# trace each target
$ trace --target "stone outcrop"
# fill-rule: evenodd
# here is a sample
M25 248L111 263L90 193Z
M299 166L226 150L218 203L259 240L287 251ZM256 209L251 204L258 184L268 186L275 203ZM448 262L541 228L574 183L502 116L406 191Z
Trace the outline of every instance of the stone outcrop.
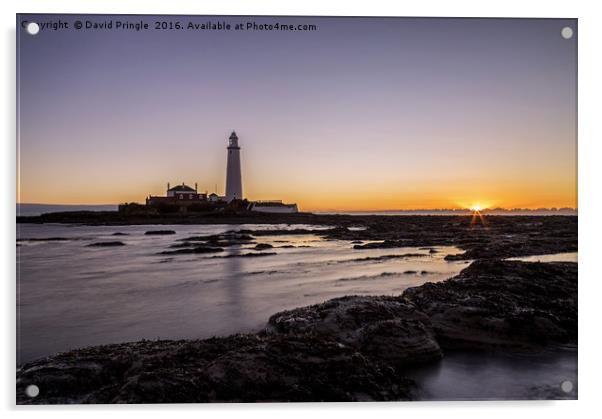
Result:
M389 365L375 361L358 352L353 348L336 342L308 336L291 336L257 334L193 341L151 341L94 347L70 352L27 364L18 372L17 403L160 403L213 402L405 400L412 398L412 381L399 376ZM35 383L40 389L39 397L32 399L26 397L25 390L30 383Z
M457 347L467 348L494 347L532 350L549 344L575 342L577 337L577 263L528 263L513 261L483 260L474 262L457 276L442 283L429 283L404 291L403 296L413 302L417 308L429 317L439 342L444 348Z
M296 309L275 314L268 320L267 333L276 333L288 336L314 336L325 340L334 341L354 348L369 357L387 362L396 368L439 359L442 355L438 344L435 339L428 317L416 310L414 305L397 297L368 297L354 296L333 299L321 304Z

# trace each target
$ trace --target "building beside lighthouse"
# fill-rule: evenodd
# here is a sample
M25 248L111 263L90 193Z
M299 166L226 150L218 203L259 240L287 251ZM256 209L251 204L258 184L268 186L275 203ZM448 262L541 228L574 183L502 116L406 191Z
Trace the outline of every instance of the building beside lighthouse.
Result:
M151 206L170 205L176 205L182 207L197 203L201 203L207 201L207 194L198 192L196 182L194 189L183 182L182 184L171 187L169 182L167 185L166 196L157 196L149 195L146 200L146 204Z
M240 153L240 147L238 143L238 138L234 130L231 132L227 149L227 168L226 179L225 198L228 203L235 199L243 199L242 184Z
M168 182L166 196L157 196L149 195L146 200L146 205L153 207L169 207L183 212L192 211L218 211L233 205L233 201L243 201L233 206L255 212L274 213L297 213L298 209L296 204L286 204L279 200L263 201L246 201L243 192L239 138L234 130L228 138L227 152L225 196L221 196L216 193L198 193L197 182L193 188L183 183L172 188Z

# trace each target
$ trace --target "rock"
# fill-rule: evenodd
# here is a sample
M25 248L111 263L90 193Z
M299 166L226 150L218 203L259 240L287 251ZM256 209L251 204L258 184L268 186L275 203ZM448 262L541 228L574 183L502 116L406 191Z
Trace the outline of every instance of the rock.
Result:
M258 250L258 251L262 250L269 249L273 248L273 245L266 243L258 243L254 248L254 250Z
M301 228L286 230L240 230L235 233L259 236L310 234L327 239L354 241L376 241L381 245L366 243L367 248L456 246L466 251L457 255L446 255L446 260L469 260L491 258L503 258L577 251L577 216L554 216L555 212L550 212L550 216L499 216L486 214L482 223L473 224L472 217L464 215L442 215L434 216L412 215L395 216L389 215L337 215L300 213L296 214L228 213L188 214L126 214L115 211L94 212L83 211L75 212L51 213L33 217L17 216L17 223L72 223L94 225L203 224L283 224L303 226L311 225L330 228L316 230ZM362 230L349 230L348 227L366 227Z
M405 253L407 254L402 254L384 255L372 257L365 257L347 260L350 262L374 262L385 261L393 259L400 259L413 258L426 257L429 255L418 253Z
M413 397L413 382L398 375L391 367L367 358L352 348L332 342L306 336L302 338L279 335L253 334L194 341L149 341L96 347L73 351L25 365L18 371L17 388L17 404L97 403L174 403L197 402L334 401L407 400ZM36 384L40 389L39 397L29 398L24 394L28 384Z
M170 235L175 234L177 233L173 230L153 230L149 231L147 231L146 230L145 235Z
M551 343L567 343L577 341L577 263L534 263L494 260L474 261L456 277L440 283L429 283L404 291L403 296L412 302L430 318L439 344L444 348L490 348L535 350Z
M366 297L354 296L333 299L321 304L296 309L275 314L268 321L266 332L297 336L302 335L318 336L324 339L332 340L355 348L365 355L391 364L396 367L436 360L442 356L439 346L435 340L429 319L422 313L416 310L414 305L398 297Z
M266 341L239 351L232 351L221 357L209 366L206 371L211 387L216 394L217 400L246 402L251 401L364 401L387 400L407 400L411 398L412 381L396 375L392 368L370 359L350 347L346 347L335 342L309 337L294 337L270 336Z
M194 236L183 239L180 239L180 241L187 242L204 242L207 244L218 247L228 247L240 245L253 243L254 239L252 236L234 231L229 231L221 234L202 236Z
M278 254L274 252L253 253L248 252L246 253L236 253L223 256L217 256L215 257L222 258L226 258L245 257L258 257L273 256Z
M196 245L198 246L184 248L180 248L176 250L166 251L160 252L157 254L163 255L186 254L197 254L212 253L216 253L224 251L224 249L219 247L206 246L202 245Z
M125 243L124 243L120 241L105 241L103 242L97 242L87 245L87 247L108 247L125 246Z
M28 242L37 242L56 241L66 241L71 240L70 238L60 237L48 237L46 238L17 238L17 242L23 241Z

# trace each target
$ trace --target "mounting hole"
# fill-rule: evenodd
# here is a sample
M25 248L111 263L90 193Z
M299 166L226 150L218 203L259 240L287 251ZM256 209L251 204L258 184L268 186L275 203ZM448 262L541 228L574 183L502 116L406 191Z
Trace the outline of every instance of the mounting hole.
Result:
M566 380L561 383L561 387L562 391L566 393L570 393L573 389L573 384L571 381L567 380Z
M28 24L27 22L26 29L27 33L31 35L35 35L39 32L40 28L38 24L34 22L29 22Z
M565 39L571 39L573 36L573 32L572 28L567 26L567 27L562 28L561 32L561 36Z
M38 386L36 385L30 385L26 387L25 392L28 397L33 398L38 396L40 391Z

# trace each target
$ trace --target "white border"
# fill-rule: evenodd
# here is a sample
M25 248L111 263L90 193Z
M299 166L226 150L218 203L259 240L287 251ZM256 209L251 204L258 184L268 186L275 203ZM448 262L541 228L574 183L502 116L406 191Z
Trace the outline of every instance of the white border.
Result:
M229 417L244 415L251 418L282 417L300 418L315 414L359 419L371 414L390 417L413 415L430 418L507 418L511 416L544 415L548 418L586 417L600 412L597 403L601 389L599 317L602 276L598 275L596 261L601 248L599 236L602 213L600 194L600 143L602 139L600 126L601 74L601 23L594 1L554 1L528 2L524 0L488 1L449 0L412 2L307 0L303 1L247 0L230 1L134 0L123 1L91 0L84 1L67 0L1 1L3 38L2 92L4 92L2 123L5 133L2 145L2 234L3 298L2 344L0 344L2 367L0 396L2 400L0 407L7 416L29 417L40 414L50 418L78 417L83 413L92 417L143 415L147 418L162 418L172 409L180 416L218 415ZM300 15L377 16L551 17L579 19L579 258L579 324L579 401L553 402L474 402L323 404L134 406L54 407L14 407L15 324L15 154L15 17L17 13L83 13Z

